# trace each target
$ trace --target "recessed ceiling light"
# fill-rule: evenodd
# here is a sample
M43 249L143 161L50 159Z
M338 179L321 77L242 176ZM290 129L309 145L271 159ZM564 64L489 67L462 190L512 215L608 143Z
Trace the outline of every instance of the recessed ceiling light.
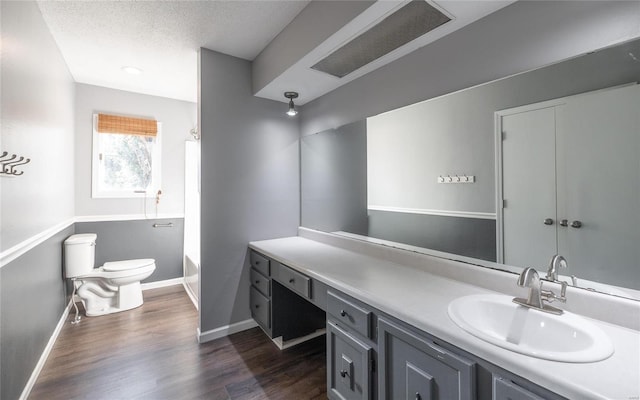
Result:
M130 66L125 66L121 68L123 69L122 70L130 74L135 74L133 75L141 74L142 72L142 70L138 68Z

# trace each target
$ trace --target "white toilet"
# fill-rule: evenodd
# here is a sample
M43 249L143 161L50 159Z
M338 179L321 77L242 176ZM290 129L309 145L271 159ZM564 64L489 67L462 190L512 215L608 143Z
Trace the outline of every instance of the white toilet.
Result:
M74 279L74 284L88 316L98 316L133 309L143 304L143 299L140 281L150 276L156 268L154 259L137 259L104 263L103 267L95 268L95 250L97 234L76 234L69 237L64 241L65 255L65 278Z

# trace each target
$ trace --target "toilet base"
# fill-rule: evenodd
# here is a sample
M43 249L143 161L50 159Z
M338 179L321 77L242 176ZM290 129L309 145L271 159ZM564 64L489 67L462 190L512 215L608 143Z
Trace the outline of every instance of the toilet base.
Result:
M141 306L143 303L143 298L140 281L120 286L114 291L99 282L89 281L85 281L79 288L77 293L81 299L85 309L85 314L90 317L103 315L125 311Z

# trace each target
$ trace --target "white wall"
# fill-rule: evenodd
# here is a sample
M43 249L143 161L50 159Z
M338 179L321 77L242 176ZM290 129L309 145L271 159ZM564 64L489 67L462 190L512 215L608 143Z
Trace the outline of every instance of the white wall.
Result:
M77 216L144 214L144 203L142 199L91 199L92 115L99 112L153 118L162 123L162 186L162 195L158 210L159 216L169 214L184 214L184 141L191 138L190 130L197 126L197 108L195 103L129 92L84 84L76 84L75 121L76 126L75 141L76 145L75 154L76 177L75 196L75 212ZM150 216L155 214L155 199L147 199L147 209Z
M31 163L21 167L25 174L18 177L0 177L0 249L5 250L45 230L70 219L74 214L74 118L74 91L73 80L35 2L3 2L2 7L1 34L2 40L1 78L2 90L1 112L2 120L0 150L31 158Z

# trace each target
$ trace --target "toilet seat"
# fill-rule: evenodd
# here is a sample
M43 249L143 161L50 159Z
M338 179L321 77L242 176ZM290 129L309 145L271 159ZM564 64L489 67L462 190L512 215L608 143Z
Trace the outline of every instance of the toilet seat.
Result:
M131 260L127 260L111 262L106 262L102 267L103 271L112 272L128 270L145 267L151 265L155 263L155 259L133 259Z

